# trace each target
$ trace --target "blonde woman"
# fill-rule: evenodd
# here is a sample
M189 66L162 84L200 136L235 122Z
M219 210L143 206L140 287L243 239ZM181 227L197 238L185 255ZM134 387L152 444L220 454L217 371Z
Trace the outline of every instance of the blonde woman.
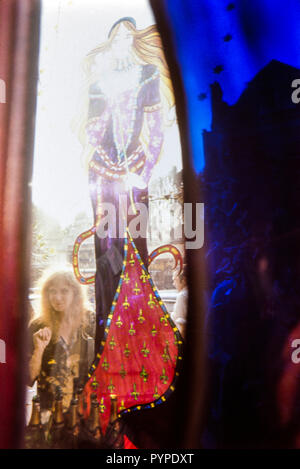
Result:
M140 30L136 29L135 19L126 16L117 21L110 30L107 41L97 47L86 56L85 65L87 81L86 86L86 107L81 132L81 140L84 145L89 165L89 184L96 225L101 220L103 203L109 203L115 207L115 224L109 225L104 237L97 231L95 243L97 270L96 276L97 344L101 342L106 321L118 283L123 261L124 223L119 233L120 210L119 205L120 196L127 201L125 228L137 212L136 207L141 203L148 209L148 186L152 171L160 156L162 150L164 137L164 126L168 119L169 112L174 106L174 96L160 37L155 26ZM146 237L147 219L143 218L141 233L134 241L145 264L148 260Z
M44 277L41 281L41 301L39 317L33 320L30 325L30 337L32 338L30 346L29 375L29 381L31 386L37 379L42 409L51 409L56 386L61 386L64 395L63 404L66 410L72 397L74 377L83 381L87 372L89 365L93 359L94 348L92 315L88 310L82 287L76 280L71 271L58 271Z

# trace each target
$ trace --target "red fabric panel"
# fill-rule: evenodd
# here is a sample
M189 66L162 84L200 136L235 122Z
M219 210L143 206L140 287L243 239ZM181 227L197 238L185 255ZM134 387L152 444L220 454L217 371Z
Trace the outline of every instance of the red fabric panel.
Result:
M28 183L30 179L34 120L35 85L38 44L38 34L39 2L35 0L1 0L0 5L0 77L6 83L6 104L0 104L0 296L0 339L6 342L6 363L0 363L0 448L12 448L20 445L23 425L23 396L25 369L21 360L26 356L23 337L25 333L27 286L26 281L30 266L27 231L30 226L29 220L30 198Z
M124 437L124 449L138 449L125 434Z
M91 393L96 392L100 407L102 428L105 431L110 415L110 394L116 394L119 412L132 408L152 403L161 397L165 400L164 394L169 390L174 390L173 384L178 363L181 359L180 353L181 337L177 328L170 320L169 315L166 311L134 245L129 238L125 250L124 266L117 292L118 297L113 301L113 310L108 317L107 336L103 351L99 356L97 362L92 365L92 375L85 388L86 396L89 407Z

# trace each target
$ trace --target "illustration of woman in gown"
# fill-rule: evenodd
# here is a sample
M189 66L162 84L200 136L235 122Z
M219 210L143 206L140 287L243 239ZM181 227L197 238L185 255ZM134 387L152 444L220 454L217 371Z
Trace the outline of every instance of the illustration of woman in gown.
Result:
M148 186L154 166L158 161L162 151L164 136L164 125L167 120L167 114L174 105L174 97L168 69L163 52L160 37L154 25L142 30L137 30L134 18L125 17L117 21L110 30L107 41L94 49L87 55L85 64L87 77L88 103L83 133L89 166L89 184L95 222L96 226L103 213L101 209L103 203L111 203L115 208L117 222L120 216L119 197L126 198L130 214L127 218L127 225L137 212L138 204L143 203L148 209ZM96 349L102 338L105 324L119 280L123 261L124 231L118 229L118 222L116 227L109 226L105 236L95 235L96 271L95 287L96 297L96 318L97 322ZM148 257L145 231L142 236L134 239L137 248L145 265Z

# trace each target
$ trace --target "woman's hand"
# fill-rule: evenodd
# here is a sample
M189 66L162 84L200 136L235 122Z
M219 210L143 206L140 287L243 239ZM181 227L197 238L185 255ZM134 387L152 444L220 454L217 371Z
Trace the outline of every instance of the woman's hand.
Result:
M36 350L44 351L50 341L52 336L52 332L50 328L49 327L45 327L41 329L40 329L34 334L33 335L33 339L34 349Z
M45 327L40 329L32 335L33 341L33 352L29 362L29 386L32 386L37 377L39 376L41 368L43 355L45 349L49 343L51 339L52 335L52 331L49 327Z

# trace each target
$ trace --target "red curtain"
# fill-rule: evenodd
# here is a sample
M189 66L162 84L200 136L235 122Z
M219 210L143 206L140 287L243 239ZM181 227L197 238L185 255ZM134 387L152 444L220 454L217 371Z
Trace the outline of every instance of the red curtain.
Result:
M6 363L0 363L0 448L15 448L21 445L23 422L23 397L26 371L25 367L26 345L25 340L28 278L30 270L30 216L31 198L29 182L31 178L34 128L38 54L40 6L39 0L0 0L0 79L5 82L6 94L6 102L0 104L0 339L5 342L6 354Z

